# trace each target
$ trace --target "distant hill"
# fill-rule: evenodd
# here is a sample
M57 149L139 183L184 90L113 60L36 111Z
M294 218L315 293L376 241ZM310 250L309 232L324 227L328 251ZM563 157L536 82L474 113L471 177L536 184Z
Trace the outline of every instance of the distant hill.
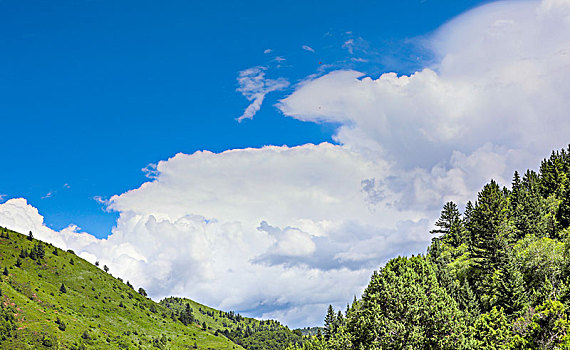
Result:
M77 256L71 251L65 251L27 236L0 227L0 349L237 349L245 349L230 339L242 342L252 349L278 349L274 347L260 347L263 342L247 339L263 330L299 341L300 337L274 321L259 321L216 310L186 299L169 298L158 304L147 297L144 290L135 291L128 281L126 283ZM193 311L194 319L181 317L181 310L188 303Z
M160 304L170 309L179 317L185 318L196 324L201 325L205 329L217 335L222 335L249 350L273 350L284 349L290 344L295 344L299 345L303 344L305 339L299 330L292 331L278 322L273 320L260 320L244 317L237 313L220 311L198 303L188 299L171 297L161 300Z

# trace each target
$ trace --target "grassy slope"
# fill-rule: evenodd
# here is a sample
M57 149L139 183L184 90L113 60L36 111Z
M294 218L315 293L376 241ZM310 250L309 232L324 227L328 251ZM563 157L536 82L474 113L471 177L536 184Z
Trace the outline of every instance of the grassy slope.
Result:
M39 349L44 348L75 349L148 349L152 348L179 349L194 348L195 343L200 349L244 349L222 336L216 336L197 325L186 326L171 319L172 312L167 308L141 296L131 288L109 274L73 254L58 249L58 256L53 253L55 247L45 243L45 258L38 262L29 258L21 259L22 267L15 267L16 262L22 248L29 250L40 241L29 241L26 236L8 230L10 239L0 238L0 271L7 267L8 276L0 275L3 308L15 313L17 330L12 331L12 335L0 343L1 349ZM58 329L57 318L61 319L67 326L64 332ZM50 347L43 346L47 337L55 344ZM66 293L60 293L61 283L66 285ZM82 339L85 331L91 339ZM158 341L162 337L167 341Z

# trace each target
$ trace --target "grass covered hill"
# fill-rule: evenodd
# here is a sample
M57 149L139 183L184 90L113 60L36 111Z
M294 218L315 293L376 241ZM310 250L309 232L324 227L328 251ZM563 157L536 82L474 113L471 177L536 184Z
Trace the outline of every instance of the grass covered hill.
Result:
M214 329L219 329L216 323L201 315L197 315L199 320L206 322L206 330L202 324L193 322L183 323L178 315L165 305L157 303L146 297L144 290L135 291L129 283L125 283L75 255L29 237L0 227L0 349L225 349L244 349ZM202 307L213 312L213 309Z

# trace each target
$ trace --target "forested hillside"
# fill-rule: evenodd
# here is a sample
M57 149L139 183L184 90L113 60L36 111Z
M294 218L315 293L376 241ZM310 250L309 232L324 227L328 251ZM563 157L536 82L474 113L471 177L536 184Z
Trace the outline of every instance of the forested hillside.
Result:
M326 317L324 332L299 348L307 350L318 349L570 349L570 148L553 153L549 158L543 160L538 172L528 170L522 175L514 173L511 189L502 188L492 180L480 191L475 201L466 203L462 214L455 202L446 203L433 231L434 237L426 255L394 258L372 275L370 283L360 299L355 299L345 312L336 312L330 306Z
M296 330L292 331L275 320L260 320L244 317L238 313L232 312L226 312L214 309L185 298L179 298L171 297L162 300L160 304L165 306L172 310L178 319L182 320L187 324L196 324L216 335L222 335L249 350L275 350L284 349L291 344L303 344L305 339L302 334L301 330Z

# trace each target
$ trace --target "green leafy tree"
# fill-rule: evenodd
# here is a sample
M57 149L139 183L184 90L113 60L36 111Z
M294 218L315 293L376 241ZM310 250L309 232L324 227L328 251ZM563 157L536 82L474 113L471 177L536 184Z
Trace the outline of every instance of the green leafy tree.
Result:
M456 303L438 283L434 270L423 256L409 258L401 257L389 261L383 269L374 273L370 282L357 306L348 317L347 328L352 338L353 346L357 349L456 349L462 346L464 326L463 316Z
M473 337L475 349L484 349L493 350L508 349L509 342L511 338L510 325L505 314L501 308L493 307L489 313L481 314L474 324L470 329L470 331Z
M512 349L566 349L570 348L570 325L567 318L567 313L563 304L559 301L547 300L535 310L530 308L525 316L518 319L513 326L514 336L511 342Z

